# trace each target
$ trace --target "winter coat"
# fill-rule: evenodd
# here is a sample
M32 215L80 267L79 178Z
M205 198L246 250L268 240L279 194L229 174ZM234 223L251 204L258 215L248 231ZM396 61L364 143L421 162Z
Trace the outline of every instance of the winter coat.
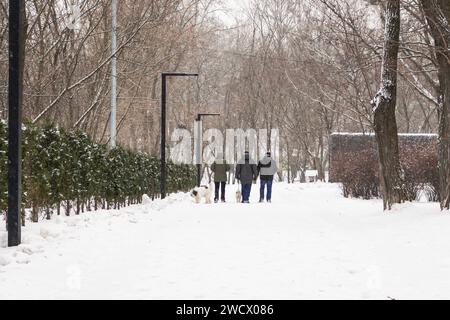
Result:
M250 157L246 156L245 158L238 162L237 166L236 167L236 178L241 181L242 184L252 184L253 181L257 179L258 173L257 165L256 164Z
M260 176L260 179L266 181L271 181L274 179L274 175L277 173L278 169L276 162L270 157L266 155L258 164L258 172Z
M226 161L222 160L220 161L216 161L212 164L211 169L213 173L214 171L214 182L226 182L227 180L227 174L230 170L230 165L227 164Z

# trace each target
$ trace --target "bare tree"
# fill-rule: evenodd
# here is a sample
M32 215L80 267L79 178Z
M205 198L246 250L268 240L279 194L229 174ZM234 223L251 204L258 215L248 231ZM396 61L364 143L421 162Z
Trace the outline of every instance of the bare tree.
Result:
M400 33L400 0L386 0L385 23L385 40L383 58L381 81L381 87L373 100L374 110L374 124L378 146L381 179L381 185L383 196L384 210L391 210L393 204L404 202L403 185L403 174L399 159L398 136L396 117L397 87L397 80L398 60Z
M449 161L450 155L450 54L449 50L450 40L450 2L445 0L422 0L420 1L432 36L434 40L434 53L436 57L439 83L439 160L440 182L441 209L450 210L450 165Z

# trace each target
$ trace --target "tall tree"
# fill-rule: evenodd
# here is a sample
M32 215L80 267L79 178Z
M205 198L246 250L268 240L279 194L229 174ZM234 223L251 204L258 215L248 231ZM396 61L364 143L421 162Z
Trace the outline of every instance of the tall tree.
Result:
M374 126L378 145L382 193L383 195L384 210L391 210L393 204L404 202L404 195L402 190L403 180L403 174L399 159L398 136L396 117L397 85L398 61L400 33L400 0L387 0L385 10L385 26L383 58L381 70L381 87L372 102L374 107Z
M447 0L421 0L421 5L434 41L434 53L436 57L438 73L439 83L439 155L440 187L441 205L441 209L446 210L450 210L450 165L449 161L450 155L450 69L450 53L449 49L450 41L450 2Z

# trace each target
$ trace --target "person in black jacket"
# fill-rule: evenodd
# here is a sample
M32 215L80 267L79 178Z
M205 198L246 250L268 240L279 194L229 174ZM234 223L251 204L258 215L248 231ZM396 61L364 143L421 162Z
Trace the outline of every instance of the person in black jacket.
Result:
M249 152L245 152L244 158L239 161L236 167L236 178L241 182L242 186L242 203L249 203L252 185L253 181L256 181L258 175L257 166L254 160L250 158Z

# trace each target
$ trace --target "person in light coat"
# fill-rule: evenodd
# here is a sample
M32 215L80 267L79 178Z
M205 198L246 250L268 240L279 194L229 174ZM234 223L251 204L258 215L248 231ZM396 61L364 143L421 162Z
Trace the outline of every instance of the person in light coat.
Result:
M272 159L270 151L266 155L262 160L259 161L258 166L258 173L260 177L261 184L260 189L260 202L263 203L265 198L269 204L272 200L272 190L274 177L278 170L277 163ZM267 186L267 194L264 193Z

